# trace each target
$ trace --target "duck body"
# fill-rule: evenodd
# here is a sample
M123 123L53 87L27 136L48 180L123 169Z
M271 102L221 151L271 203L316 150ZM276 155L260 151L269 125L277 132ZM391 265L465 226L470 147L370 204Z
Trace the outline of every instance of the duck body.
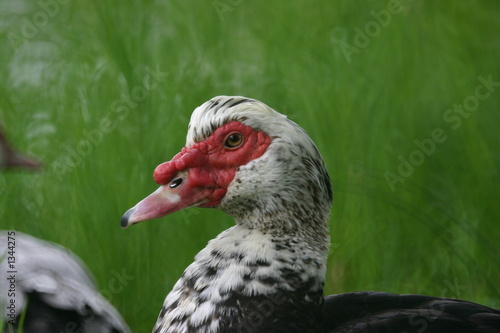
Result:
M475 303L457 299L436 297L420 295L400 295L391 293L362 291L335 295L326 296L322 309L323 327L323 333L399 333L403 332L442 333L450 332L457 333L500 333L500 311Z

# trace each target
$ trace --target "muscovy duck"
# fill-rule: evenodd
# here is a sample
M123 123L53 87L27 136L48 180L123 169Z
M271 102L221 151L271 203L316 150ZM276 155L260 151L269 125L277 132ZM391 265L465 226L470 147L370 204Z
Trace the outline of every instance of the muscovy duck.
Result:
M0 236L0 299L5 333L17 332L20 326L20 320L23 320L21 332L26 333L130 333L131 331L116 309L99 293L88 270L80 259L62 246L39 239L17 231L1 231Z
M328 221L333 197L329 175L319 151L303 129L283 115L257 100L238 96L218 96L198 107L191 116L185 147L170 161L159 165L154 172L154 179L161 187L124 214L121 224L124 228L141 221L161 217L187 207L215 207L234 217L237 225L221 233L196 255L195 260L185 271L166 298L153 331L157 333L204 332L435 332L500 332L500 311L473 303L451 299L372 292L352 293L323 297L323 289L330 238Z

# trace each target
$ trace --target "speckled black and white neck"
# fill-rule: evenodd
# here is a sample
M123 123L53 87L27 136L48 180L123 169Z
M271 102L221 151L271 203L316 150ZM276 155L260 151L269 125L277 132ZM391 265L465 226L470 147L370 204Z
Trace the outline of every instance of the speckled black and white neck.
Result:
M166 298L153 332L157 333L204 332L318 332L319 328L326 261L329 244L328 220L332 198L330 180L322 159L313 142L299 126L259 101L242 97L232 97L220 96L207 102L195 110L191 118L187 139L188 147L207 138L218 127L235 120L269 135L272 140L266 152L260 157L239 168L218 208L235 218L236 225L220 234L195 256L195 260L185 271Z

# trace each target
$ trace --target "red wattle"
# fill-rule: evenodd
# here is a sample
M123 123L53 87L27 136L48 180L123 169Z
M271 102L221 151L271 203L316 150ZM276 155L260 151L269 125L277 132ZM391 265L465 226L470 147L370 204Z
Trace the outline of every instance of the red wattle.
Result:
M173 157L171 161L160 164L155 170L153 175L156 182L162 186L172 181L176 174L187 169L188 171L189 186L193 187L208 188L213 188L214 192L210 196L209 200L219 201L225 194L227 188L233 179L239 166L244 165L252 160L260 157L267 149L271 141L270 137L265 133L253 130L252 128L236 121L233 121L219 128L209 137L203 141L196 143L190 147L184 147L179 154ZM241 146L235 149L229 149L224 145L224 141L230 132L238 132L242 134L244 138L244 142Z

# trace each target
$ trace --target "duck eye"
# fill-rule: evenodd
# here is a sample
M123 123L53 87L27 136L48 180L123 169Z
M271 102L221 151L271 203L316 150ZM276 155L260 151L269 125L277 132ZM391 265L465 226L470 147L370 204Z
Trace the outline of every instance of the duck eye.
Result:
M229 134L226 138L224 145L228 148L236 148L240 146L243 142L243 136L242 134L238 132L234 132L234 133Z

